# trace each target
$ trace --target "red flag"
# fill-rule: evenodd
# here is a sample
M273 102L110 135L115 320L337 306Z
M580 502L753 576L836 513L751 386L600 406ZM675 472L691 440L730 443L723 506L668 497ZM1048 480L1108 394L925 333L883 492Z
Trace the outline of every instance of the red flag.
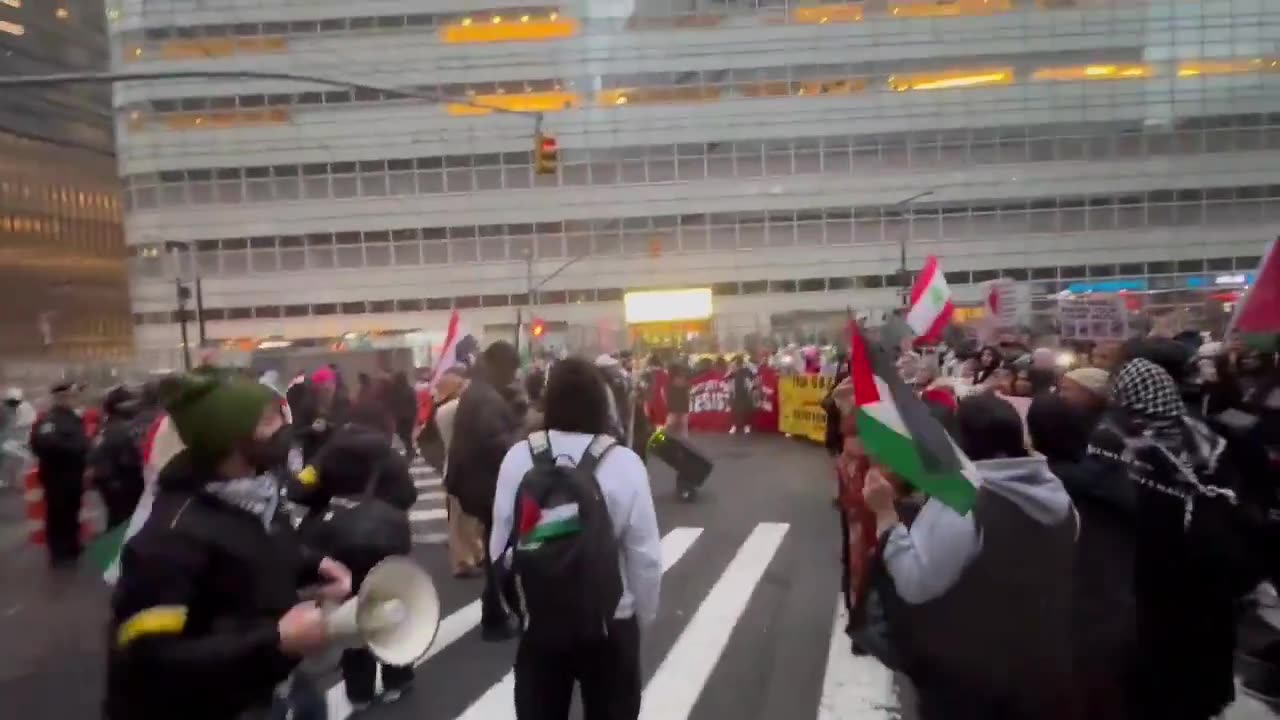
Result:
M1251 286L1240 303L1232 324L1233 330L1246 334L1267 334L1280 333L1280 254L1276 249L1280 242L1273 242L1264 256Z

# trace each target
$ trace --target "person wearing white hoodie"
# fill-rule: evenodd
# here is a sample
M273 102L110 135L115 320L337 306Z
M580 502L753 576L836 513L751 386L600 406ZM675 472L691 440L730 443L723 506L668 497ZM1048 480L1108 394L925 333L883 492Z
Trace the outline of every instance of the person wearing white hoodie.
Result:
M873 589L887 625L888 656L917 685L922 720L997 718L1007 720L1062 717L1069 707L1071 590L1074 546L1078 531L1078 517L1061 481L1050 472L1044 459L1030 456L1024 445L1021 418L1007 402L987 393L961 400L957 414L957 444L975 463L980 479L977 504L964 516L931 497L907 525L899 515L898 491L883 471L872 469L864 484L864 499L877 520L880 566L873 574Z

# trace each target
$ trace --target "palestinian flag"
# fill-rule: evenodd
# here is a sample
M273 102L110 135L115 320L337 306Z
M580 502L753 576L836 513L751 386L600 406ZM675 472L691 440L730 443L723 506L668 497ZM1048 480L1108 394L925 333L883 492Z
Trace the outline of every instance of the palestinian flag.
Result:
M123 522L112 528L108 529L88 542L85 548L85 558L92 570L105 576L112 570L116 568L121 551L126 540L129 523ZM112 573L113 582L115 573Z
M521 497L518 527L518 548L522 550L537 549L542 543L578 533L581 529L578 503L569 503L549 508L541 508L531 498Z
M1252 284L1238 305L1230 328L1246 335L1268 335L1280 333L1280 249L1280 239L1272 243L1262 260Z
M874 460L917 488L964 515L973 507L977 493L977 470L914 392L902 382L892 363L879 347L870 345L856 324L851 324L850 380L853 391L855 419L860 439L867 452Z

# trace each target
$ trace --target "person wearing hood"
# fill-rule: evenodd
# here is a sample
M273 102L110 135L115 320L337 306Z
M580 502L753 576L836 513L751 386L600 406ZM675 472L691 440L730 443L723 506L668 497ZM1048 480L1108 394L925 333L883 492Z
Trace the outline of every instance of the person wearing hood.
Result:
M1234 699L1233 661L1236 644L1236 603L1262 579L1256 541L1236 495L1238 480L1234 460L1224 439L1187 411L1174 378L1156 363L1140 357L1123 364L1113 382L1114 428L1122 447L1119 457L1136 492L1134 584L1137 608L1138 672L1135 703L1144 719L1204 720L1219 715Z
M313 717L298 703L307 696L308 684L293 672L302 657L326 650L329 639L325 616L314 600L300 602L299 588L313 584L326 600L341 601L350 594L350 572L339 562L310 553L300 545L283 506L279 481L272 470L283 464L291 439L271 390L256 382L207 369L167 380L161 390L170 421L185 447L161 471L150 512L121 552L119 577L111 603L105 717L111 720L234 720L269 717L287 702L294 717Z
M1063 700L1069 697L1072 566L1078 522L1071 499L1042 458L1031 457L1025 448L1021 418L1009 403L988 394L962 399L956 414L957 444L973 461L981 482L974 510L962 516L933 497L928 499L907 527L898 513L898 492L883 470L873 467L864 480L863 497L876 520L880 565L872 580L886 619L899 668L909 676L919 693L921 718L1008 719L1067 717Z
M380 561L390 556L407 554L412 549L412 534L407 513L418 497L409 469L409 460L391 447L396 424L379 403L368 399L353 406L346 423L335 431L310 465L301 471L290 488L290 499L309 510L297 529L305 544L339 560L351 570L353 591L357 591L370 570ZM413 667L381 666L382 693L377 695L375 685L380 665L366 648L344 649L340 662L347 697L355 710L367 708L373 701L392 702L399 699L413 680ZM385 503L371 513L366 510L359 523L351 523L345 509L360 505L367 498L375 498Z
M1048 394L1035 397L1026 418L1033 448L1044 456L1052 473L1061 480L1079 513L1081 526L1074 568L1074 605L1072 618L1074 697L1081 718L1125 720L1134 717L1134 689L1137 648L1133 570L1137 492L1121 464L1102 456L1086 454L1090 438L1097 420L1064 396Z

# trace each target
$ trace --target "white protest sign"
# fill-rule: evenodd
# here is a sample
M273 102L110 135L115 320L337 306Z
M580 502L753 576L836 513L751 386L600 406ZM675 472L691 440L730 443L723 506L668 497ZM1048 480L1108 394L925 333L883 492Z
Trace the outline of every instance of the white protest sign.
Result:
M1063 340L1126 340L1130 334L1130 318L1124 295L1112 294L1089 294L1058 299L1059 334Z

